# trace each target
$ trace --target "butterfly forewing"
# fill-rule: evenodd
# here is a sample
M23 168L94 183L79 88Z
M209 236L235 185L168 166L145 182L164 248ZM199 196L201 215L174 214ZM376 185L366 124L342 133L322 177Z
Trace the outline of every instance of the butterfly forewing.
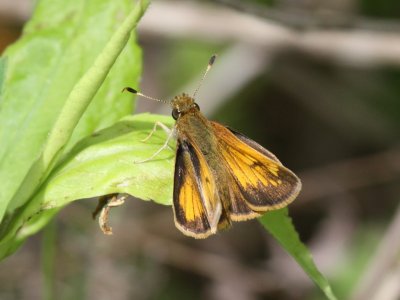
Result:
M242 199L252 211L259 213L285 206L295 199L301 188L301 183L297 176L279 162L274 155L253 141L241 135L236 136L234 132L215 122L211 122L217 136L219 151L226 166L233 178L232 193L237 196L231 200L237 203L232 203L232 220L241 220L258 216L247 214L243 211L236 212L234 207L243 208Z
M224 127L227 129L232 133L234 134L234 136L252 148L263 154L269 158L281 164L281 163L277 157L272 153L253 140L242 134L228 127ZM223 126L217 123L219 125L223 127L225 126Z
M217 231L220 220L222 209L222 205L218 198L218 194L214 178L206 162L203 157L193 145L186 141L178 141L178 145L176 157L173 199L176 225L186 234L198 238L204 238Z

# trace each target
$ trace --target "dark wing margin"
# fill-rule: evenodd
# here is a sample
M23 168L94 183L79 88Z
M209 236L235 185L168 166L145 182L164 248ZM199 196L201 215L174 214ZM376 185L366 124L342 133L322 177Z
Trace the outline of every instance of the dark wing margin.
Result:
M178 140L175 167L173 197L173 204L176 226L186 235L196 238L205 238L212 234L216 233L220 219L222 210L222 205L219 200L215 182L206 162L198 150L188 142Z

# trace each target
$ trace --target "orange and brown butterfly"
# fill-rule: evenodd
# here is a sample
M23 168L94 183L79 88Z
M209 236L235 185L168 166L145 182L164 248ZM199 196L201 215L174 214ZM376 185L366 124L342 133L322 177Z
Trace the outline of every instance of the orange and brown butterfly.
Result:
M259 217L266 212L284 207L293 201L301 190L301 182L299 178L279 161L276 156L251 139L238 132L213 121L209 121L201 112L199 107L194 98L198 88L192 97L186 94L179 95L169 102L172 108L172 115L176 123L169 137L175 136L177 140L174 177L173 198L173 208L176 226L183 234L196 238L205 238L217 232L230 226L232 221L243 221ZM165 102L142 94L128 87L123 90L154 100ZM213 55L210 60L204 78L217 57Z

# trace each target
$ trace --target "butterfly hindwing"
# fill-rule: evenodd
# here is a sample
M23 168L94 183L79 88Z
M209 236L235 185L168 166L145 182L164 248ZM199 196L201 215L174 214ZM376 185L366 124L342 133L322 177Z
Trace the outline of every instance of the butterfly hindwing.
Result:
M187 141L178 141L175 166L173 201L176 225L187 235L197 238L204 238L216 232L222 211L222 206L218 197L218 193L214 178L204 158L198 150L192 144Z
M252 210L247 203L246 199L243 194L238 184L236 184L235 177L231 174L229 174L231 184L229 186L230 199L229 200L230 204L229 209L229 216L231 220L236 221L242 221L255 218L262 215Z
M211 122L217 137L220 154L228 170L236 184L232 185L233 192L230 193L235 196L232 200L231 216L232 220L238 221L257 217L259 213L283 207L293 201L298 194L301 188L301 182L295 174L281 164L277 158L271 153L255 142L240 134L230 130L223 126L215 122ZM241 202L245 202L250 212L246 212L246 206Z

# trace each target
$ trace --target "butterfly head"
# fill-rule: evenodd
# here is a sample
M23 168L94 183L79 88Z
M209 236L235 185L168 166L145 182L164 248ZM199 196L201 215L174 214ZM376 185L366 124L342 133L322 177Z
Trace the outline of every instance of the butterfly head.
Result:
M182 116L186 114L194 114L200 110L199 106L195 101L195 97L198 91L208 72L211 68L216 58L216 55L213 55L210 59L206 70L197 88L193 94L193 96L189 96L188 94L184 93L175 97L168 103L172 106L172 117L176 120ZM139 92L135 89L130 87L125 87L121 92L127 91L134 94L141 96L145 98L160 102L167 103L168 102L164 100L151 97L146 95Z
M195 101L194 98L191 97L187 94L183 93L183 94L177 96L169 103L171 103L172 111L172 117L176 120L183 115L189 113L193 114L199 111L200 110L198 105Z

